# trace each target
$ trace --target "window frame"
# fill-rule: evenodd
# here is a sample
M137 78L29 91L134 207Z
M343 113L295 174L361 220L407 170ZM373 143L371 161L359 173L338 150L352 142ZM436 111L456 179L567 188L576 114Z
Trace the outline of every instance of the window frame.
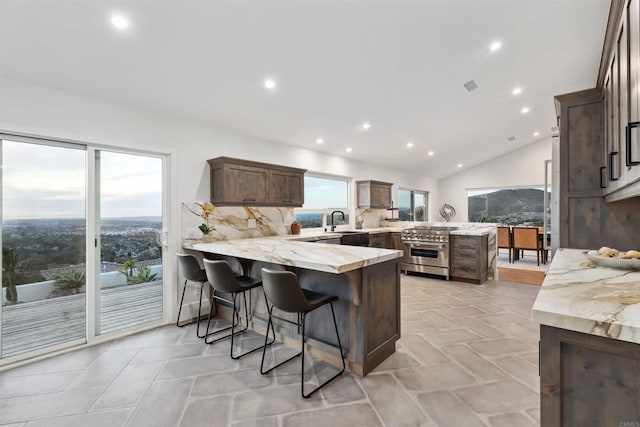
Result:
M348 224L350 227L352 218L351 212L353 204L353 178L351 177L310 171L306 171L303 178L310 177L345 182L347 191L346 199L347 205L344 209L344 213L348 218ZM322 223L320 227L304 228L302 230L315 231L321 231L328 226L326 219L327 215L329 215L337 208L309 208L309 209L303 207L294 209L294 217L299 214L322 214Z
M397 194L398 205L398 209L400 209L400 191L408 191L410 194L410 204L411 202L410 212L411 218L408 220L414 222L429 222L429 191L403 187L398 187ZM424 195L425 203L425 218L422 220L415 220L415 210L416 209L415 198L416 194ZM399 218L400 213L399 211L398 216Z

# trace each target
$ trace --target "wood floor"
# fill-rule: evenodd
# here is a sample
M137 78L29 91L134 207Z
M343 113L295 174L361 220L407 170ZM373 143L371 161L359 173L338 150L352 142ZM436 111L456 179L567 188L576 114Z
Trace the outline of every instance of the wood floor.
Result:
M539 271L527 270L511 268L502 268L498 267L499 276L500 280L521 283L536 285L540 285L543 283L545 275L544 272Z

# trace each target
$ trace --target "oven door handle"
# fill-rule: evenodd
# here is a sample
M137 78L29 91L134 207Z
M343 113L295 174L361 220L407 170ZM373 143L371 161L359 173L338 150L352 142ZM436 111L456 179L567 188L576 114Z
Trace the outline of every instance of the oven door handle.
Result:
M416 248L421 249L419 248L430 249L443 249L446 247L446 243L436 243L422 242L418 243L414 242L406 242L404 243L410 247L408 248Z

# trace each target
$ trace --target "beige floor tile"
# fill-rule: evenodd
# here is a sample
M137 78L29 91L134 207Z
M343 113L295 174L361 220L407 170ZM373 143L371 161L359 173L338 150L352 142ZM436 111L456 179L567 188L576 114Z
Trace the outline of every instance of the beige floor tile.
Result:
M540 386L540 379L536 368L532 369L532 365L517 356L509 356L497 359L493 362L500 368L509 373L514 377L537 392L539 392Z
M453 346L443 347L443 352L462 365L476 377L484 381L490 381L504 379L508 377L509 375L495 366L494 364L488 361L465 345L457 345Z
M341 404L359 401L365 399L365 394L357 381L355 376L346 371L343 375L334 380L326 386L322 388L320 392L325 402L329 404Z
M417 396L419 402L425 410L439 426L451 426L482 427L487 425L454 395L450 392L446 391L434 391L436 392L422 393Z
M397 351L375 368L373 372L378 373L385 371L395 370L409 367L418 366L420 363L414 358L409 354L404 351Z
M0 400L0 424L11 423L83 413L89 408L103 391L106 387L98 387L79 390L64 391L60 392L4 399Z
M429 331L422 334L425 339L431 343L440 346L461 343L465 343L473 341L480 341L485 339L485 338L466 329L453 329L440 331L436 333Z
M453 364L442 364L437 366L409 368L396 371L395 375L400 383L409 390L414 391L448 390L475 383L475 378L468 374L464 369L457 365Z
M236 370L237 365L237 361L232 359L227 355L221 355L217 356L213 356L186 358L172 360L167 362L157 376L159 379L185 377L203 375L216 372Z
M106 387L117 377L127 364L134 356L138 350L132 349L126 350L110 351L103 353L65 388L67 390L83 389L95 387Z
M48 393L61 391L73 380L80 375L83 371L69 371L50 373L44 373L25 376L15 377L0 378L0 399L14 397Z
M531 346L527 345L521 341L511 338L506 338L502 339L497 339L477 342L473 342L468 344L472 349L485 356L492 357L497 357L514 353L521 353L531 351Z
M370 375L359 380L369 399L386 425L396 427L430 425L433 421L425 415L414 402L403 388L392 375L386 374L381 374L377 375Z
M383 426L370 404L363 403L310 411L303 412L285 416L282 421L282 427L324 427L328 426L335 427L352 427L360 425L370 427ZM402 424L394 424L399 427Z
M303 399L300 394L300 388L299 384L278 387L270 388L267 393L263 390L242 392L235 395L233 400L231 420L238 421L298 411L309 409L319 408L323 406L323 402L318 392L308 399Z
M436 327L442 329L454 329L459 327L455 321L447 317L446 317L439 313L434 311L429 311L425 312L420 313L423 319L431 323Z
M114 381L109 386L105 392L92 407L90 411L102 411L107 409L111 409L136 406L141 400L144 394L148 389L165 362L152 362L152 363L132 365L126 366Z
M183 427L224 427L228 425L228 420L231 402L231 395L225 396L218 396L214 398L196 399L188 402L185 410L180 422L179 426Z
M505 414L489 417L489 422L492 427L535 427L539 425L527 416L520 413L508 413L510 414Z
M205 350L205 345L199 344L191 344L189 345L176 345L144 348L140 350L130 362L132 364L141 363L145 363L190 357L201 356Z
M475 385L456 390L455 394L477 413L484 414L497 414L535 406L539 400L539 394L529 388L514 380L506 380L489 384Z
M128 426L133 427L146 426L153 427L176 426L184 408L193 380L188 378L177 378L179 379L158 380L153 382L142 401L138 406Z
M28 422L24 427L84 427L88 426L95 427L114 427L125 426L127 422L134 410L133 408L120 409L108 411L66 416Z
M411 354L415 358L423 365L431 365L445 363L449 362L449 359L443 354L432 346L423 338L417 335L411 335L401 338L400 341L403 347L407 349Z
M274 376L261 375L259 371L254 369L247 370L240 370L200 376L196 378L195 383L191 392L191 396L197 397L212 396L251 390L255 390L274 386Z

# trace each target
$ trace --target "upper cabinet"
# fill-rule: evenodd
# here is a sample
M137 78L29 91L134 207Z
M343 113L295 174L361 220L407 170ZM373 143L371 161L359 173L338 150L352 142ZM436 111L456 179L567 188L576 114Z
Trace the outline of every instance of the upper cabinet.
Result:
M208 160L210 167L210 183L211 201L214 205L259 206L301 207L304 201L304 170L295 168L231 158L225 157L220 157Z
M640 56L640 0L612 0L598 85L602 88L603 110L603 130L604 140L602 168L602 185L607 202L612 202L640 195Z
M390 208L392 204L392 183L381 182L379 181L368 180L368 181L356 181L357 193L357 208L364 208L369 207L374 208Z

